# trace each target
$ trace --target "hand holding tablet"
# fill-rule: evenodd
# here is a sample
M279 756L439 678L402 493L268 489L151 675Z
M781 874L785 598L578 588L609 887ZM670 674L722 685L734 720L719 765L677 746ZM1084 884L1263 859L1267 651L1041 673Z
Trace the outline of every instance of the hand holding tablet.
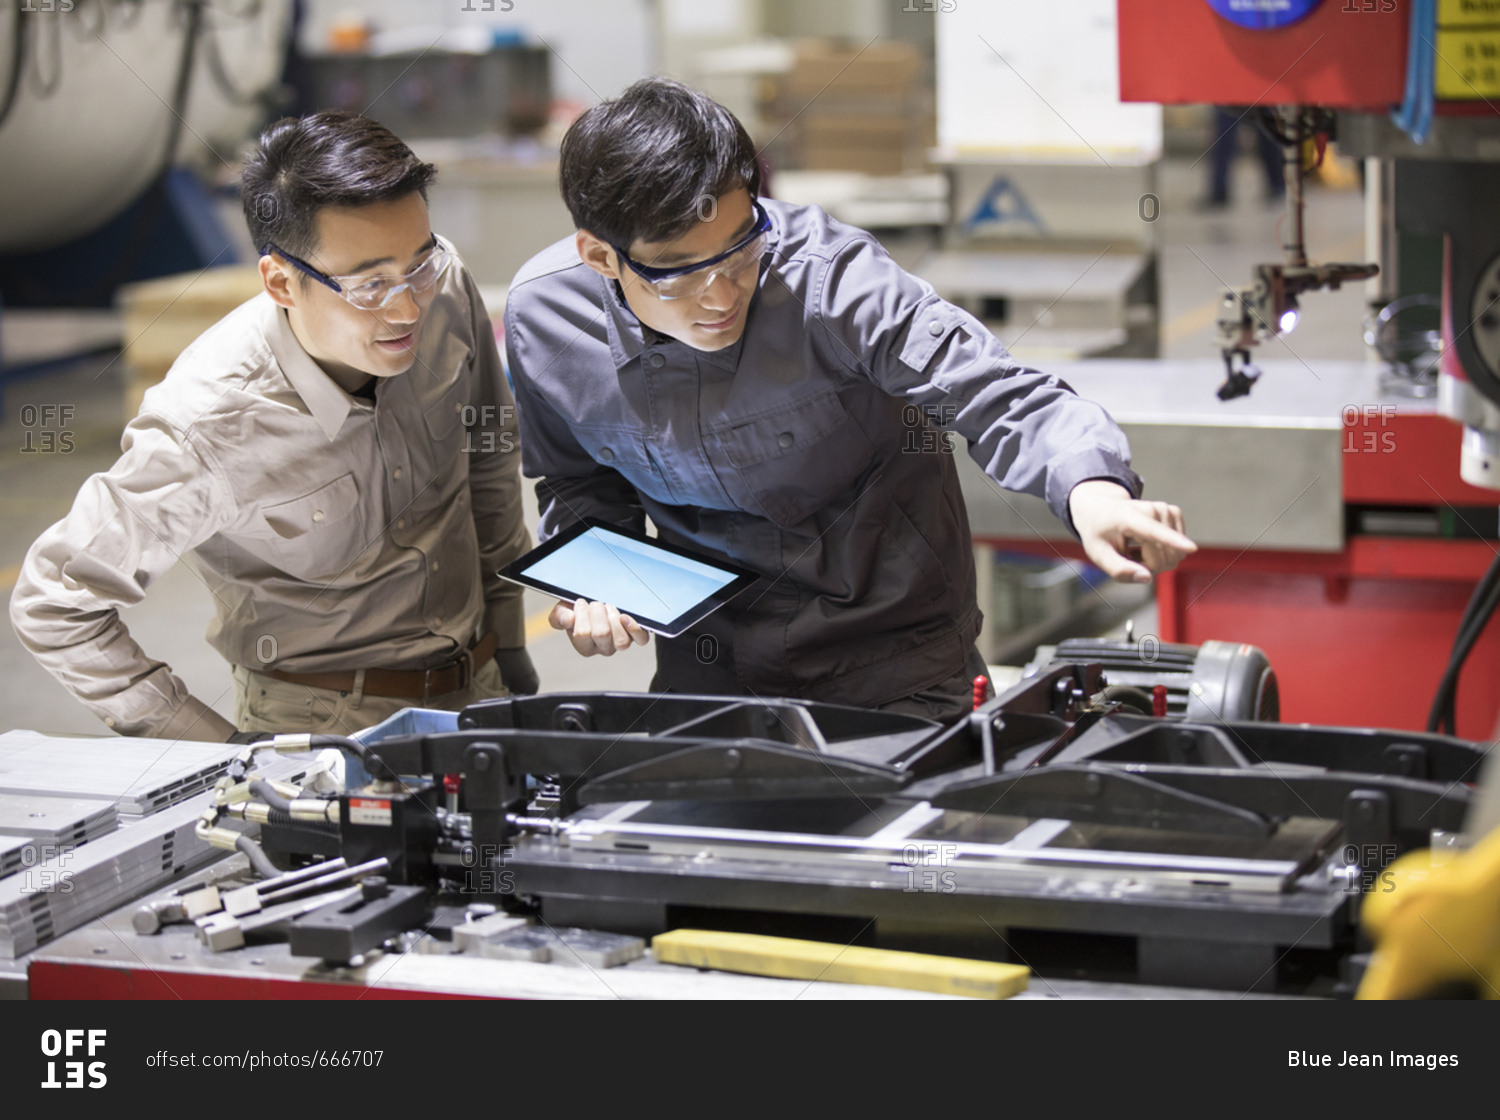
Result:
M629 616L623 614L614 606L579 598L570 603L561 599L548 616L548 623L555 629L567 631L575 650L585 656L610 656L635 644L644 645L648 643L650 635Z

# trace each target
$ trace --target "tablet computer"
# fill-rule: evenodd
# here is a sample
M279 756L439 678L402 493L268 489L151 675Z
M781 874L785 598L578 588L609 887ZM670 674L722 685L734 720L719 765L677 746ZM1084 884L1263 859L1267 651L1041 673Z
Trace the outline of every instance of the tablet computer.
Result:
M589 518L552 538L499 571L501 577L571 602L579 598L613 605L645 629L665 637L676 637L747 588L759 577L753 572L720 559L695 554L655 539Z

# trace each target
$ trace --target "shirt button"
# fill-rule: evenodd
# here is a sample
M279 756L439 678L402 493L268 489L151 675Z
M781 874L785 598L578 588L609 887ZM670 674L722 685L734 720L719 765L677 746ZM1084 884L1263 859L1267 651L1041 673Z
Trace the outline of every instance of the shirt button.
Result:
M402 468L398 467L393 470L393 478L398 480L402 478L403 474Z
M615 456L613 450L608 447L602 447L599 453L599 457L601 461L608 463L613 461Z
M666 361L665 357L659 353L652 353L648 360L651 367L658 369L665 365Z
M778 437L778 442L781 448L790 448L794 442L794 435L790 432L781 432Z
M431 570L435 572L435 571L439 570L439 562L435 560L431 564Z
M316 522L321 522L325 517L324 511L318 510L313 513L313 520Z
M929 325L929 333L934 336L938 336L942 333L943 329L941 322L937 320L932 320Z
M406 527L406 523L404 519L397 520L396 527L398 529L403 529Z
M106 717L104 720L105 725L111 728L115 727L117 722L114 717Z

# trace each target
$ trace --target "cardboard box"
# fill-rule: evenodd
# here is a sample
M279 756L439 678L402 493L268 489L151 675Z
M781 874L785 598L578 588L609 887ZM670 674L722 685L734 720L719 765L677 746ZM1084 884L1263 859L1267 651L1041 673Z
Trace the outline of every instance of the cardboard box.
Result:
M803 40L796 45L794 63L784 82L785 92L794 97L812 98L906 92L916 89L923 73L923 58L915 46L901 42L876 42L865 46L833 40Z

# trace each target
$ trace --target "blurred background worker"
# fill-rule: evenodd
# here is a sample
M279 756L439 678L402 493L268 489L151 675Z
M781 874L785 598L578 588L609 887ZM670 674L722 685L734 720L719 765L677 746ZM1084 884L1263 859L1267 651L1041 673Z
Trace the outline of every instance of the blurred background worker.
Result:
M1214 106L1210 129L1210 172L1207 196L1201 202L1205 208L1220 209L1229 205L1232 199L1232 173L1234 165L1243 148L1243 133L1251 133L1256 160L1264 174L1264 201L1268 204L1279 204L1285 196L1284 158L1281 145L1257 125L1255 107L1235 106Z

